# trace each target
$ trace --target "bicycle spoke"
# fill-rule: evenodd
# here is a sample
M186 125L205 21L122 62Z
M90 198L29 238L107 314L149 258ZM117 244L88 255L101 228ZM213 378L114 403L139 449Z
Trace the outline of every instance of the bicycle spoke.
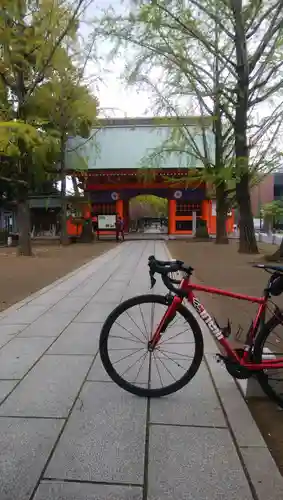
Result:
M138 341L121 336L113 335L112 334L112 338L124 339L125 340L139 344L142 343L143 345L143 341L138 340L140 341Z
M143 353L138 360L137 360L125 370L122 374L122 376L126 373L137 363L138 363L138 362L144 355Z
M159 348L155 349L161 353L168 353L174 355L181 356L180 360L181 359L188 358L193 358L193 356L187 354L177 353L179 352L170 351L163 349L157 349ZM177 359L176 357L175 359Z
M162 340L158 345L161 345L168 342L170 340L174 338L177 338L178 336L187 332L187 330L185 330L175 335L170 337L166 340Z
M141 372L142 368L144 365L148 351L146 351L144 355L143 354L144 358L139 369L136 377L133 382L136 382L137 379L140 372Z
M127 314L132 321L137 327L142 334L146 341L147 341L147 338L145 334L144 336L144 334L140 328L134 320L130 315L127 310L126 312Z
M178 367L183 369L186 370L186 368L181 365L177 362L178 361L174 359L169 357L168 355L164 354L165 357L177 365Z
M117 322L118 326L119 326L129 333L138 340L139 340L140 343L144 343L143 342L140 338L135 335L130 331L125 328L124 326Z
M109 351L129 351L136 350L135 348L109 348Z
M144 349L144 347L143 347L139 349L138 349L133 353L127 355L123 357L118 360L112 362L113 365L127 358L140 351Z
M139 308L141 313L142 319L145 329L147 341L151 340L149 338L149 333L147 331L146 325L144 317L140 304L139 303Z
M162 381L160 372L157 362L154 351L153 350L153 354L152 352L155 361L157 370L161 385L163 388L163 383Z
M160 358L159 360L160 362L168 372L175 381L176 382L177 380L176 379L171 372Z

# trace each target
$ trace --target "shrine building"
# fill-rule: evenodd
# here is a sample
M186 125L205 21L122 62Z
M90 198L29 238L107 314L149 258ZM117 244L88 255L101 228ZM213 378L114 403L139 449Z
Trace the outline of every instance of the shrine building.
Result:
M81 182L85 193L88 193L92 213L103 215L113 215L117 213L123 217L126 233L129 226L129 201L139 195L151 194L168 200L168 234L170 239L182 235L192 235L196 225L200 224L200 220L206 221L209 235L216 234L216 217L215 200L211 199L205 182L198 179L196 173L204 167L202 162L193 152L157 154L172 135L173 127L180 126L180 119L168 118L118 118L116 119L101 119L99 123L100 127L93 131L90 138L73 137L69 139L66 152L66 164L69 172L75 171ZM199 150L203 152L203 130L200 126L200 117L181 118L189 129ZM207 120L206 139L211 157L214 158L214 138L211 128L211 121ZM227 216L227 232L233 232L233 213Z

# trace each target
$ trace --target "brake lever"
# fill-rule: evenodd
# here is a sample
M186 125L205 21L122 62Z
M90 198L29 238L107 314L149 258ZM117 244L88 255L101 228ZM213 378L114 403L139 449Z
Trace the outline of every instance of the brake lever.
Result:
M156 283L156 279L154 277L154 272L151 271L149 272L150 278L151 287L150 288L152 289Z

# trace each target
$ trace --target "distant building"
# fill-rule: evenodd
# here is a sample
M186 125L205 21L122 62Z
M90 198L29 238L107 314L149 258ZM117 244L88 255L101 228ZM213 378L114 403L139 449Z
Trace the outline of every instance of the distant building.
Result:
M275 172L277 173L267 175L261 183L251 189L251 196L252 210L254 217L259 217L260 213L260 208L266 204L272 202L272 201L281 199L283 202L283 172Z
M270 174L265 177L261 183L255 186L251 190L251 198L252 210L254 217L259 217L261 207L266 204L272 202L274 199L274 192L275 184L274 180L275 174Z

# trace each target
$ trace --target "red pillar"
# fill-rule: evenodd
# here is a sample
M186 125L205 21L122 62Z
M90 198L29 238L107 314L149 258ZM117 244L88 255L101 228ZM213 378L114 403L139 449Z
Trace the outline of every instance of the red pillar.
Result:
M124 209L123 200L118 199L116 202L116 212L119 216L123 218L124 216Z
M129 200L125 200L123 205L123 209L124 217L123 215L124 220L124 224L125 232L128 232L129 230Z
M175 234L176 230L175 215L176 217L176 200L168 200L168 234Z
M211 215L211 202L208 200L203 200L202 203L202 219L206 221L207 225L208 232L210 233L210 229L211 223L210 219Z

